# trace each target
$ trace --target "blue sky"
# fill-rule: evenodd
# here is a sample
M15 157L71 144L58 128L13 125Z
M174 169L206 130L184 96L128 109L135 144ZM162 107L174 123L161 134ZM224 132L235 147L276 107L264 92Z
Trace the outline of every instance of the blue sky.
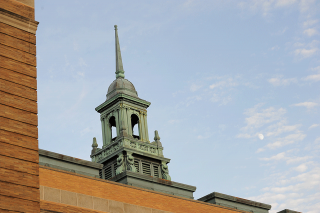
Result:
M286 208L304 212L320 212L320 166L319 162L320 146L320 57L320 1L297 0L197 1L193 0L157 1L39 1L35 3L36 11L36 20L40 22L37 32L38 92L39 126L39 148L89 160L92 138L96 136L100 148L102 144L102 136L99 114L93 109L105 101L108 87L115 78L114 24L118 25L125 77L134 84L140 98L151 102L148 112L149 138L153 139L155 130L159 131L165 157L170 158L169 171L173 181L196 186L198 190L193 194L197 199L214 191L273 205L271 212L276 212Z

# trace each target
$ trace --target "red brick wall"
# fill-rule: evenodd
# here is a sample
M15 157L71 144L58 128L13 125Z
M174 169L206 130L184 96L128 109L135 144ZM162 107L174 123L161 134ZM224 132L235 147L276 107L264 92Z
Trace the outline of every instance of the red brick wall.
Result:
M151 191L108 181L91 178L80 175L74 174L53 169L47 169L41 166L40 169L40 185L63 190L79 193L102 198L131 204L156 209L172 212L191 213L197 212L202 213L214 212L215 213L229 213L242 212L244 211L233 210L228 208L193 200Z
M34 8L14 0L1 0L0 5L2 18L0 18L0 212L5 212L8 210L19 212L40 212L40 208L38 152L38 135L37 100L36 39L35 32L28 32L22 29L28 28L28 21L34 23Z

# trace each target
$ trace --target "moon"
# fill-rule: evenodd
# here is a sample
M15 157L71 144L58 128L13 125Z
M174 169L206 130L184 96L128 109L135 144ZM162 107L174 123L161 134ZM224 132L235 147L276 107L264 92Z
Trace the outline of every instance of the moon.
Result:
M262 134L258 134L259 139L262 140L264 139L264 135Z

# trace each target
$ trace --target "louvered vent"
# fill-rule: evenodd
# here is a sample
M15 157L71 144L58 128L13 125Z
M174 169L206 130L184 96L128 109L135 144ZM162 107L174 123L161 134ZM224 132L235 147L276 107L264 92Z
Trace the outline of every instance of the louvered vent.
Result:
M134 160L134 165L138 173L140 171L139 166L139 160Z
M113 176L117 175L116 174L117 164L116 160L113 164L114 169L113 172Z
M111 178L112 178L112 169L110 164L109 166L105 167L105 179L107 180Z
M150 175L151 177L150 163L146 162L142 162L142 166L143 174Z
M102 180L102 172L104 171L104 167L103 169L99 170L99 175Z
M159 177L159 169L158 165L153 165L154 177Z

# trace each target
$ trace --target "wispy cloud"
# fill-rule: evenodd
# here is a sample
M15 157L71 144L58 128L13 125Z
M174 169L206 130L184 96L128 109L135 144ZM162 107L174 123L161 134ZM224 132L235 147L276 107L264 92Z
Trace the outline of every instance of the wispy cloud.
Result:
M301 56L303 58L307 58L313 56L318 50L318 48L314 48L308 49L302 48L300 49L296 49L294 52L295 55L297 56Z
M287 121L284 115L286 114L287 110L283 108L278 108L270 107L265 109L261 109L264 104L259 104L251 108L246 110L244 114L250 116L245 119L246 126L240 129L241 133L240 133L235 137L240 138L244 138L248 139L250 138L254 138L260 134L263 134L267 144L263 144L262 147L257 149L256 153L260 153L268 149L277 149L281 147L296 143L303 140L307 136L299 129L301 124L289 125L288 126Z
M314 19L316 20L308 20L303 23L303 26L306 28L314 25L319 22L317 21L319 20Z
M320 81L320 66L316 67L310 69L313 71L317 71L319 73L315 74L309 75L303 78L302 79L302 80L309 81Z
M218 81L213 84L212 83L209 87L210 89L219 88L221 89L225 87L233 87L238 86L238 84L233 78L229 78L221 81Z
M303 78L303 80L310 81L320 81L320 72L319 74L309 75L307 77Z
M307 136L301 132L297 131L299 132L293 133L295 134L290 134L286 136L281 138L277 138L275 142L272 142L268 144L263 148L258 149L257 153L258 153L265 150L266 148L273 149L279 148L284 146L290 144L294 143L298 141L301 141Z
M297 83L297 79L296 78L292 78L284 79L281 77L274 77L276 78L272 78L268 79L268 82L274 86L286 86L291 84L292 83Z
M314 124L312 125L307 129L311 129L319 126L319 124Z
M274 45L271 49L270 47L270 50L279 50L281 48L277 45L275 47Z
M270 161L277 162L284 161L288 164L291 164L304 162L314 157L312 156L305 156L301 157L297 156L290 156L287 154L291 152L291 150L288 151L279 153L275 155L270 157L260 158L260 160L265 161Z
M305 34L310 37L318 34L318 31L314 28L311 28L304 30L304 34Z
M291 106L302 106L308 108L306 109L310 109L314 107L320 105L318 103L312 102L302 102L300 103L294 104Z
M202 85L200 84L192 83L192 85L190 87L190 91L194 92L200 89L201 87L202 89Z

